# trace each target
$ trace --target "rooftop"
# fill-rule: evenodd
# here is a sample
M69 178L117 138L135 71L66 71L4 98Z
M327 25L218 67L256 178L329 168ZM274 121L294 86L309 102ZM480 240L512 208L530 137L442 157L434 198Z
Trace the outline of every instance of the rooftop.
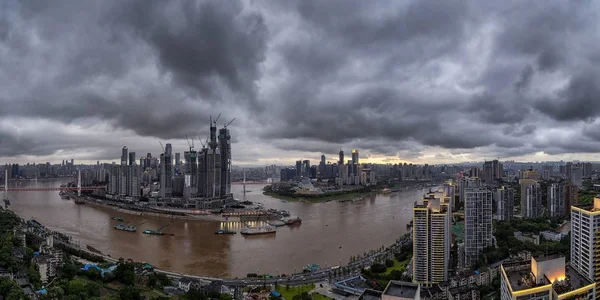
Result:
M562 281L554 283L553 287L559 296L560 295L568 292L573 291L591 284L593 283L587 279L579 273L574 269L567 265L565 269L566 273L566 279Z
M535 256L534 258L537 262L541 262L556 259L564 256L560 253L558 252L554 252L556 253L550 253L545 255Z
M543 284L536 284L531 273L531 261L521 261L507 264L503 264L506 274L508 280L513 291L519 291L528 289L544 285L550 284L550 281Z
M411 283L407 282L394 281L390 281L383 293L382 294L396 297L400 297L412 299L416 296L419 288L418 284Z
M383 292L370 289L365 289L365 291L363 293L359 298L359 300L380 300L381 298L382 293Z

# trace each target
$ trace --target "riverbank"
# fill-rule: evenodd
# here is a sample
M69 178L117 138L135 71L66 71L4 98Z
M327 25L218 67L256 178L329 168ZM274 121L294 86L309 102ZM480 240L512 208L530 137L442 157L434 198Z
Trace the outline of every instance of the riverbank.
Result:
M294 202L304 202L317 203L334 201L338 201L351 200L355 198L360 198L376 194L377 193L372 191L370 192L358 193L356 192L340 194L331 195L314 197L306 197L302 196L294 197L281 195L274 192L264 191L263 194L275 198L282 200Z

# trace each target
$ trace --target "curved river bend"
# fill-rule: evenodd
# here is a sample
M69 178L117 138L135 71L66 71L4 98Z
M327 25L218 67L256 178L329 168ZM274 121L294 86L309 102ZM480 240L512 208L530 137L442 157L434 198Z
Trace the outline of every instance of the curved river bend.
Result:
M110 208L76 205L72 200L62 200L56 192L10 192L11 209L25 219L34 218L51 229L69 234L83 246L90 245L113 257L123 257L150 263L160 268L177 272L218 277L242 277L249 273L289 274L295 270L299 271L308 264L319 264L323 266L331 266L347 263L349 257L393 242L407 231L406 225L412 218L411 210L413 203L423 195L424 190L412 190L386 195L373 195L361 201L316 203L287 202L262 194L262 186L250 186L245 199L262 204L266 207L287 210L294 216L300 216L303 221L299 226L278 227L275 235L244 236L240 235L214 235L218 228L229 227L239 232L240 224L223 222L193 221L134 215L119 212ZM10 182L10 186L33 187L57 187L67 181L32 181ZM116 222L111 217L121 217L132 224L146 223L138 227L138 232L133 233L112 229ZM173 236L150 236L140 233L146 229L157 229L167 224L164 233L173 233ZM234 197L241 198L242 186L233 185Z

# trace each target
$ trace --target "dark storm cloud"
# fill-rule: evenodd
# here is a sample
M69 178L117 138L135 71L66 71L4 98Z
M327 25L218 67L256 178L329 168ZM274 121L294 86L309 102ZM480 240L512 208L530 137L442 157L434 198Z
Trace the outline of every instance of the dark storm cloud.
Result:
M588 121L597 117L600 113L600 78L598 72L594 71L583 71L573 75L566 87L557 93L555 97L548 99L539 100L535 105L538 110L559 121L571 121L584 120Z
M594 121L600 113L599 43L591 37L597 36L597 4L587 1L524 2L520 1L224 1L8 1L0 2L0 117L0 156L19 155L50 156L58 151L85 152L103 158L118 152L119 139L144 147L157 147L155 137L185 146L184 136L205 138L209 115L223 114L219 126L236 116L234 159L248 160L325 153L332 156L340 149L358 149L366 156L387 156L413 160L425 156L447 159L468 155L483 157L510 157L542 152L552 154L588 152L600 146ZM51 139L26 126L27 121L53 127ZM105 144L85 136L98 134L100 130ZM443 147L448 154L432 154L428 152Z

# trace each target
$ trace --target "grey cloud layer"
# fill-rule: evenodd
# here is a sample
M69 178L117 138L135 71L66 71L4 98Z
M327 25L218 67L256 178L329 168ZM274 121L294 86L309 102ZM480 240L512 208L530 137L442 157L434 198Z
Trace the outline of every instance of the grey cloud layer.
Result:
M253 153L261 143L273 147L265 156L285 157L290 150L331 153L342 147L359 147L365 152L409 159L418 158L430 147L453 149L451 154L464 153L509 157L544 151L553 154L595 151L600 145L596 119L600 114L600 88L598 26L596 3L588 1L525 2L515 1L243 1L8 1L0 5L0 115L17 123L0 125L0 156L29 155L49 156L61 150L95 147L109 154L117 143L97 144L58 129L84 128L81 123L104 124L103 130L131 141L205 136L208 116L223 112L223 120L237 117L233 131L238 149ZM19 130L19 120L43 120L61 125L52 133L63 138L45 138L41 131ZM238 159L252 161L252 157L239 154ZM552 138L560 131L561 142Z

